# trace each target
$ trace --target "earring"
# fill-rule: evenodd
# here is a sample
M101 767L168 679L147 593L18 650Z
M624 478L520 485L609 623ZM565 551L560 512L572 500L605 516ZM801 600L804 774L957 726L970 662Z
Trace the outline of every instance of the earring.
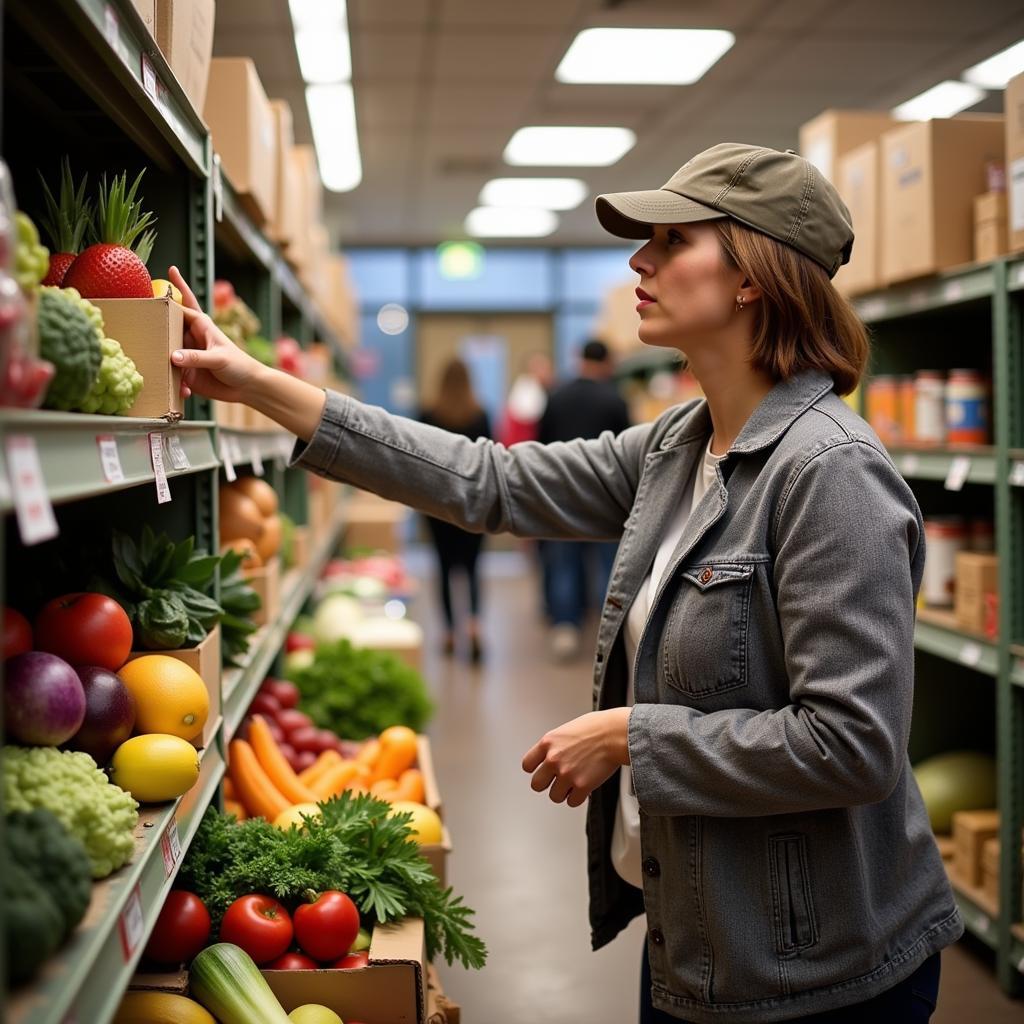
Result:
M742 312L744 308L745 301L742 295L736 297L736 308L735 306L737 312Z

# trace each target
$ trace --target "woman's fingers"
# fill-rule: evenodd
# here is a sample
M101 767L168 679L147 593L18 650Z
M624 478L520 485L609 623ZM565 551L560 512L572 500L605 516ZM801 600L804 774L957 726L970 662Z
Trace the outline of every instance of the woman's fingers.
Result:
M522 767L525 772L530 773L534 772L540 765L543 761L546 753L546 746L542 740L523 756Z
M201 312L201 308L194 294L176 266L171 266L168 272L170 281L182 292L184 306Z
M196 369L202 369L213 371L221 370L225 368L227 361L226 356L215 349L209 349L187 348L173 351L171 358L174 364L187 370Z
M550 790L549 797L552 802L557 803L564 803L573 791L573 786L567 778L561 777L556 779Z
M556 772L551 766L545 763L534 773L531 782L531 788L536 792L544 792L556 778Z

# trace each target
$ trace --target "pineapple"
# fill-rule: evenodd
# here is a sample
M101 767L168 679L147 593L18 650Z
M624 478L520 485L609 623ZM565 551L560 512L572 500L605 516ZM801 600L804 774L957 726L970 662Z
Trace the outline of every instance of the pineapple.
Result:
M62 162L59 200L55 199L45 180L40 174L47 212L41 223L51 243L48 272L41 283L45 286L61 286L66 272L81 250L85 235L91 226L93 215L93 205L91 200L86 198L87 176L76 187L67 156Z

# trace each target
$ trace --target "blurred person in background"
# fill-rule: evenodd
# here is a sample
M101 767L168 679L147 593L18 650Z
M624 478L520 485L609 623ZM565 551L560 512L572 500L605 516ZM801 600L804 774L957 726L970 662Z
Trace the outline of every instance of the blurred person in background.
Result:
M617 548L617 541L597 541L545 540L541 549L547 610L552 624L550 642L552 654L561 661L576 657L580 647L580 630L586 613L589 594L597 593L603 599ZM581 349L578 376L553 390L539 425L538 440L544 444L597 438L607 430L617 435L631 426L627 405L612 380L613 363L607 346L601 340L591 339Z
M498 433L498 440L507 447L526 441L536 440L539 424L545 410L549 391L553 383L554 373L550 357L545 353L537 351L530 354L525 358L523 370L514 380L511 386Z
M445 632L442 644L445 655L454 653L456 638L456 620L452 601L451 582L456 571L461 570L467 578L469 607L465 627L471 661L475 663L482 659L479 616L480 606L480 589L478 561L483 541L483 534L468 532L446 521L425 516L439 563L439 588L445 623ZM442 371L437 399L432 407L421 411L420 420L425 423L472 439L492 437L488 416L475 396L467 366L461 359L455 358L448 362Z

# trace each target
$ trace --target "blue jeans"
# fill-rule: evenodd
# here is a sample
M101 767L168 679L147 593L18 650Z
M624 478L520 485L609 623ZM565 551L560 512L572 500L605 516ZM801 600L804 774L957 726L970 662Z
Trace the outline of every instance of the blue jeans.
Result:
M603 600L617 548L617 542L590 542L555 540L544 540L541 550L544 575L544 591L548 614L554 624L568 624L578 627L582 625L590 599L595 597L598 604Z
M918 967L915 972L892 988L866 1002L794 1020L793 1024L899 1024L927 1024L935 1009L939 990L940 966L940 954L936 953ZM645 938L642 964L639 1024L686 1024L683 1020L653 1007L651 1000L651 981L647 946Z

